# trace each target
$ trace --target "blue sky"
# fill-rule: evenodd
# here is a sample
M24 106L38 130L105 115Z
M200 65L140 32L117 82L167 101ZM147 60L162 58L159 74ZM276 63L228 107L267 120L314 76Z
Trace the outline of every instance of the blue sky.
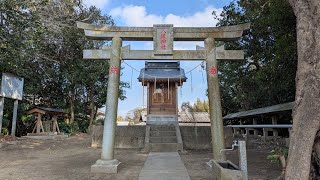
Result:
M146 0L83 0L87 6L94 5L101 9L104 14L108 14L112 16L117 26L151 27L155 24L174 24L175 27L214 27L217 21L211 15L212 11L221 12L223 6L229 4L231 0ZM126 112L137 107L141 107L143 103L141 82L140 84L137 79L139 74L126 65L122 64L124 68L121 72L122 73L121 80L131 83L132 78L132 87L126 90L127 99L123 101L119 101L118 112L119 115L125 116ZM197 98L204 99L208 99L205 95L207 87L205 70L203 72L199 66L192 73L192 84L191 81L191 74L187 73L188 81L182 86L182 91L178 90L179 96L179 105L183 102L195 102ZM123 46L130 45L132 49L153 49L153 42L123 42ZM203 42L181 42L177 43L174 43L174 49L195 49L196 45L200 45L203 46ZM201 63L200 61L181 61L181 65L185 70L186 72L192 69ZM125 61L130 65L139 70L144 67L144 61Z

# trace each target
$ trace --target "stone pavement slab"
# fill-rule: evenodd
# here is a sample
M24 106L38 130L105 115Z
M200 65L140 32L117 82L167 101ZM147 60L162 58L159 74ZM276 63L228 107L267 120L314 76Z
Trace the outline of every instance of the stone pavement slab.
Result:
M142 170L141 171L139 175L139 180L190 180L187 170L182 161L178 153L176 152L150 152Z

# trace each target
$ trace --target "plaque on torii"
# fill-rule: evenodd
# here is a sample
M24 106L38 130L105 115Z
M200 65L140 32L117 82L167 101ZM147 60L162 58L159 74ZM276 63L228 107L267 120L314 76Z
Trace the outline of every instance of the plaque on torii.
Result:
M106 108L106 114L104 126L102 150L101 159L96 162L91 168L91 172L111 172L116 173L117 167L119 163L114 157L113 153L115 136L115 124L117 116L117 110L119 90L121 60L172 60L176 61L185 60L205 60L206 64L208 91L209 107L211 126L213 157L214 160L225 160L225 154L220 150L224 149L224 138L222 116L218 76L217 60L244 60L244 52L241 50L225 50L224 46L216 47L215 41L230 41L235 40L241 37L244 30L250 29L250 23L242 24L233 26L217 27L174 27L170 24L158 25L151 27L126 27L100 26L77 22L77 27L84 30L86 37L95 40L112 40L112 45L108 48L83 50L83 59L97 59L110 60ZM154 41L154 50L131 50L129 46L122 47L122 40L127 41ZM173 50L174 41L204 41L205 47L197 46L196 50Z

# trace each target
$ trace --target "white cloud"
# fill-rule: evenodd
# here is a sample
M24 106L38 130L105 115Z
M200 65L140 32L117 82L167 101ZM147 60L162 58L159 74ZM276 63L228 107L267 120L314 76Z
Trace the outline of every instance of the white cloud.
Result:
M212 13L213 11L217 11L217 15L221 13L222 9L218 9L211 6L207 7L207 8L200 12L196 12L196 13L190 16L181 16L173 14L169 14L164 17L160 15L152 14L148 14L144 6L139 6L129 5L115 8L111 10L109 14L114 18L121 21L124 25L128 26L149 27L154 25L152 24L174 24L175 27L210 27L214 26L218 21L213 18Z
M84 0L83 2L86 6L90 7L91 6L96 6L96 7L101 9L108 4L110 0Z
M179 41L181 42L177 41L179 42L174 42L174 49L177 50L195 50L197 45L200 46L204 47L202 46L204 46L204 42L194 41L196 42L183 42Z
M216 25L217 22L218 21L213 18L212 13L213 11L217 11L219 15L222 10L221 9L217 9L210 6L211 7L207 7L203 12L198 12L191 16L187 16L185 17L172 14L167 15L164 22L169 24L170 23L176 25L174 26L187 27L211 27Z
M197 12L192 15L188 16L181 16L173 14L169 14L165 16L158 15L154 14L148 14L146 8L143 6L128 5L126 6L118 7L111 10L109 13L117 22L121 22L121 24L125 26L140 27L151 27L155 24L172 24L176 27L211 27L216 26L217 20L213 18L212 14L213 10L217 12L217 14L221 14L222 8L218 9L211 6L209 6L202 11L201 12ZM197 45L204 46L203 42L174 42L174 49L179 50L195 49ZM150 49L150 44L146 44L144 48Z
M153 26L153 24L159 24L163 22L163 18L164 17L151 14L149 16L146 12L146 8L143 6L136 6L128 5L130 6L118 7L116 8L111 10L109 14L115 18L119 18L119 20L123 22L126 26Z

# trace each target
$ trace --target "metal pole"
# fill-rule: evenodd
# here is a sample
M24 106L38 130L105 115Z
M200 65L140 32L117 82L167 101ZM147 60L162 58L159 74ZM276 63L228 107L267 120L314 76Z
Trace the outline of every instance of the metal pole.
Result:
M15 137L16 127L17 116L18 104L18 100L15 100L14 103L13 115L12 122L11 136L14 137Z
M239 160L240 168L242 172L243 176L243 180L248 180L248 177L247 162L246 145L246 141L239 141Z
M224 136L222 116L221 106L221 102L219 88L218 72L217 65L216 53L215 42L214 38L208 38L205 40L206 56L206 61L207 79L208 89L209 107L211 127L212 140L213 152L213 160L226 160L224 151L220 153L221 150L224 149Z
M0 97L0 136L2 132L2 126L3 116L4 102L4 97Z
M106 107L106 114L104 124L103 141L102 145L102 149L101 160L110 160L114 159L114 148L115 132L117 115L118 101L119 93L120 73L121 55L122 39L118 37L114 37L112 40L111 55L109 66L109 74L107 94Z

